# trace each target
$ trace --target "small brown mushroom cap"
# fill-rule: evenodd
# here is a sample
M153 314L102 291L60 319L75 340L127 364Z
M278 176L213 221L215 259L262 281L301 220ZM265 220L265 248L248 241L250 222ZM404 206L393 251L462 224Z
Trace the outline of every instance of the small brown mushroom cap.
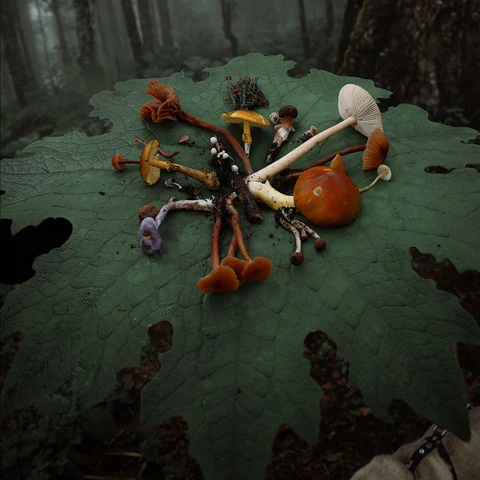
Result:
M141 222L144 218L148 217L155 218L159 212L159 209L152 204L147 204L143 206L138 210L138 217L140 221Z
M161 173L161 169L157 167L150 165L149 161L153 159L158 150L159 146L158 140L150 140L144 148L141 155L140 164L140 173L143 180L147 185L151 186L158 182Z
M245 268L248 263L246 261L230 255L225 256L222 260L220 265L229 267L233 269L236 275L240 285L242 285L245 281L243 274Z
M253 126L263 128L270 126L270 122L262 115L256 112L249 110L237 110L227 113L223 113L221 116L222 119L230 123L240 123L249 122Z
M220 265L212 270L210 274L198 280L197 286L203 294L214 292L228 292L237 290L239 286L239 281L233 269L227 266Z
M254 282L261 282L268 278L271 274L273 270L272 261L265 257L256 257L246 265L243 271L243 275L245 279Z
M295 119L298 115L298 111L295 106L289 105L285 105L279 110L278 114L280 117L289 116Z
M293 265L298 266L302 264L304 259L304 257L302 253L300 252L293 252L290 257L290 261Z
M118 171L122 171L125 170L125 164L119 162L121 162L125 160L125 159L123 155L119 154L115 154L112 158L112 164L114 168Z
M380 165L384 163L389 151L389 142L387 138L379 128L375 128L371 136L368 138L366 146L362 156L362 170L371 170L376 169Z

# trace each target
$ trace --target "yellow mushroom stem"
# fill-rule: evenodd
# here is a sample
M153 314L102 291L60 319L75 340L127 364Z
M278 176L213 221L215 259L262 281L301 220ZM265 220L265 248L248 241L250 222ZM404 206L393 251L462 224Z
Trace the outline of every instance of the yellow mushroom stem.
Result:
M177 172L188 176L197 180L205 185L212 190L218 190L220 186L220 183L216 173L215 172L209 173L205 171L201 171L189 168L182 165L174 163L170 161L166 161L157 159L148 159L147 163L153 166L169 172Z
M251 129L251 125L250 121L244 121L243 124L243 130L242 139L244 143L244 148L247 155L249 155L250 147L252 143Z
M283 207L295 207L293 196L286 195L273 188L267 180L265 183L255 181L251 181L247 184L250 192L255 200L262 202L275 211Z
M359 189L360 192L364 192L372 187L381 179L385 181L390 181L392 174L391 170L388 166L381 164L377 169L377 177L367 186Z

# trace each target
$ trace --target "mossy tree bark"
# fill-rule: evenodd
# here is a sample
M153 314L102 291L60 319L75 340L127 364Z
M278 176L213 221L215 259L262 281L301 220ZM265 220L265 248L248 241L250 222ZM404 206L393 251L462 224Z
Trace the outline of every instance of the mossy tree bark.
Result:
M419 105L431 114L431 119L444 121L449 118L456 124L467 123L476 128L480 128L480 90L477 85L480 72L480 43L477 38L480 27L480 0L444 0L436 2L429 0L348 0L342 33L333 67L334 71L339 74L372 78L378 86L388 89L395 93L399 101Z
M5 0L0 11L0 27L4 49L5 60L8 66L10 73L14 90L20 107L25 107L29 99L37 92L35 78L32 77L31 72L26 61L25 52L23 49L18 11L14 0Z
M60 10L60 6L58 0L51 0L49 4L53 14L55 21L59 43L60 52L63 64L67 67L71 65L72 59L69 51L68 44L66 38L65 29L62 16Z
M137 76L141 76L141 75L146 64L144 58L142 40L139 31L137 27L136 18L133 6L132 0L122 0L121 3L127 29L127 34L136 65L136 70Z
M234 34L232 28L233 15L232 13L234 6L232 0L220 0L221 12L222 12L223 28L225 37L230 41L231 47L232 57L238 56L238 40Z
M86 89L91 93L101 90L105 86L104 70L97 57L97 48L93 26L94 22L93 14L89 0L73 0L73 4L76 20L76 29L79 47L78 62L85 84Z
M303 48L305 60L311 58L311 49L310 40L308 32L308 28L307 23L305 5L304 0L298 0L299 18L301 40Z
M164 0L159 3L160 24L162 40L162 45L165 50L172 48L174 45L174 39L171 20L170 7L168 0Z

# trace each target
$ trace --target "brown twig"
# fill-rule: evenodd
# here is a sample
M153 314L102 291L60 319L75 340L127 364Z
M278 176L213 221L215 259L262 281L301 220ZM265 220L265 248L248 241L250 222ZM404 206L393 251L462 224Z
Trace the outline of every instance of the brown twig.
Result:
M361 151L365 150L366 145L359 145L335 152L305 167L298 169L286 169L280 173L276 180L273 182L273 186L280 191L284 191L288 184L298 178L300 174L309 169L315 167L324 165L335 158L336 155L338 154L342 156Z
M262 221L262 217L258 205L249 190L242 178L238 173L234 173L231 168L231 164L229 158L225 159L218 155L214 155L213 159L220 171L226 178L226 179L236 192L245 210L246 215L250 222ZM219 151L225 151L225 145L219 140L217 140L216 149Z

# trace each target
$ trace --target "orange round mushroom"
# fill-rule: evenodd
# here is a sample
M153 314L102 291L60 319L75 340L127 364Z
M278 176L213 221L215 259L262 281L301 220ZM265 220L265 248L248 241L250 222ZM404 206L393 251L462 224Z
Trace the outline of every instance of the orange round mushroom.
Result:
M361 205L361 195L357 186L349 177L337 169L322 166L309 169L300 175L294 187L294 203L298 211L309 220L317 225L334 227L348 224L355 219L359 212Z

